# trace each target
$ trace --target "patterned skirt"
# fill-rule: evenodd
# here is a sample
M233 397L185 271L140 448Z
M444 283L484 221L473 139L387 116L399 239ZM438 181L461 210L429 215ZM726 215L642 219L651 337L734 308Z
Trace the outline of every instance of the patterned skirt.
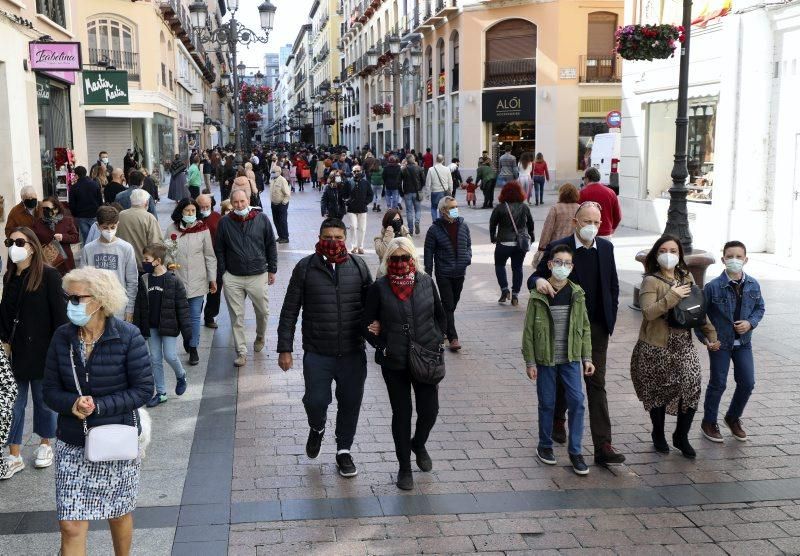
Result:
M648 412L655 407L666 406L667 413L677 416L679 405L682 412L689 408L697 409L701 391L701 369L699 357L692 340L691 331L670 328L668 340L666 348L651 345L640 340L635 345L631 358L631 377L636 394Z
M106 462L91 462L84 459L84 448L59 441L55 445L55 473L56 501L58 520L101 520L119 517L129 513L135 509L138 492L141 460Z

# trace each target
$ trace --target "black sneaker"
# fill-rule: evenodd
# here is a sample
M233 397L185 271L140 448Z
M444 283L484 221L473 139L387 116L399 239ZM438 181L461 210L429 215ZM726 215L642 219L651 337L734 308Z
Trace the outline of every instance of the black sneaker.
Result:
M579 454L570 454L569 456L574 472L579 475L589 475L589 469L587 465L584 460L583 456Z
M185 376L177 379L176 384L175 393L178 397L184 394L187 388L187 380Z
M412 443L412 450L416 456L416 462L420 470L424 472L430 472L432 469L432 461L425 447L415 448Z
M190 347L189 350L189 365L196 366L199 362L199 354L198 356L197 348Z
M415 235L420 235L420 228L419 223L416 223L415 226Z
M413 475L411 470L399 470L397 476L396 485L399 489L404 490L412 490L414 486Z
M554 453L552 448L537 448L537 458L543 463L550 465L556 465L557 463L555 458Z
M306 446L306 452L307 456L311 459L315 459L318 457L320 450L322 441L324 437L324 428L322 431L318 432L311 428L308 438Z
M336 455L336 464L340 475L347 478L356 476L358 472L352 458L351 454L347 452Z

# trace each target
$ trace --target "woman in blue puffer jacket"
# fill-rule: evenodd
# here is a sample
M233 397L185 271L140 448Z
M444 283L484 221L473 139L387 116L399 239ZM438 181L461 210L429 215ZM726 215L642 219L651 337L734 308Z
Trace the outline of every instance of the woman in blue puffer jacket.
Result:
M153 396L154 384L148 351L138 328L114 317L127 303L126 293L112 272L94 268L81 268L70 272L63 278L63 288L68 299L67 316L71 322L57 329L50 344L46 359L43 391L46 404L59 415L55 454L56 472L56 504L61 533L61 550L63 554L85 553L90 520L108 519L116 553L129 553L133 534L133 512L137 498L141 463L139 458L121 461L92 462L85 459L84 448L85 442L84 421L88 428L118 423L142 428L137 411Z

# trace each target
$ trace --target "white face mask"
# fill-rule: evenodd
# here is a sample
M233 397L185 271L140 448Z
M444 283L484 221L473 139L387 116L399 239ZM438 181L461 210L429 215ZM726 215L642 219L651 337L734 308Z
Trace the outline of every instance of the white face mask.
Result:
M588 225L580 228L578 232L580 238L587 242L592 242L595 238L598 232L598 227L594 225Z
M101 234L104 239L109 242L113 240L116 234L117 229L112 229L108 230L101 230Z
M738 273L742 271L744 264L744 260L732 258L724 260L725 266L727 271L733 273Z
M105 164L107 164L109 161L110 160L106 157L105 157L101 159L101 162Z
M29 257L29 253L26 247L20 247L16 245L12 245L9 249L9 257L11 261L15 264L22 262Z
M676 267L679 261L679 257L677 254L669 253L662 253L658 255L657 260L658 264L665 270L671 270Z

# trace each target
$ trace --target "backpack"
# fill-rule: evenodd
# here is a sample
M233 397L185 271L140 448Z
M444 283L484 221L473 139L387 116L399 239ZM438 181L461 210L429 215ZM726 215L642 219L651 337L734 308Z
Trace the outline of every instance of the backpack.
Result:
M704 294L701 287L693 283L689 295L681 300L678 304L670 309L665 316L670 327L680 329L690 329L697 328L705 324L706 319L705 300ZM669 281L655 274L648 274L648 275L660 280L672 286Z

